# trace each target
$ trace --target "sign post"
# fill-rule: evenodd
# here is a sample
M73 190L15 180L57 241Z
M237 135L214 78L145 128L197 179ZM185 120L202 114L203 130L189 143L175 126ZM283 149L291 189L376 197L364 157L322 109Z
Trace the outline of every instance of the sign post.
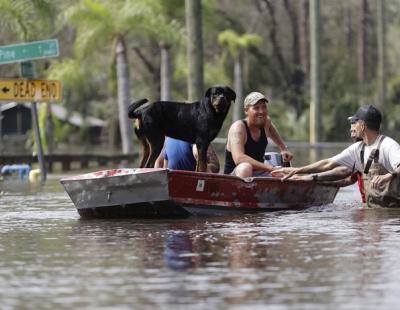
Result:
M41 184L43 185L46 181L47 176L47 172L44 158L43 151L42 142L40 132L38 120L37 105L36 101L32 101L31 106L32 124L35 134L38 156L38 160L41 172ZM22 62L21 65L21 73L22 77L29 79L34 79L34 68L32 62Z
M43 82L37 88L37 81L33 80L35 75L32 60L55 57L59 57L58 39L47 40L3 46L0 47L0 64L4 64L20 62L21 76L28 80L13 81L7 84L8 81L3 81L3 86L0 87L0 100L28 101L32 101L31 109L32 119L32 123L35 134L36 142L38 150L38 159L41 172L41 183L44 184L46 180L46 166L44 160L43 150L38 121L37 104L38 101L59 101L61 98L61 87L56 85L57 83L51 85L45 81L39 81L38 83ZM0 135L1 133L1 113L0 115ZM56 94L58 89L58 95Z

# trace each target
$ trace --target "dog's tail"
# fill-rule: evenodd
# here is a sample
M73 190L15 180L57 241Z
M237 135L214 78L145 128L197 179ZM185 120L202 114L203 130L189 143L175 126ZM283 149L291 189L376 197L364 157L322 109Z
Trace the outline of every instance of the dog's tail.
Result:
M146 107L142 105L146 104L148 101L148 99L140 99L140 100L132 102L130 106L128 108L128 117L132 119L140 117L141 113L141 110Z

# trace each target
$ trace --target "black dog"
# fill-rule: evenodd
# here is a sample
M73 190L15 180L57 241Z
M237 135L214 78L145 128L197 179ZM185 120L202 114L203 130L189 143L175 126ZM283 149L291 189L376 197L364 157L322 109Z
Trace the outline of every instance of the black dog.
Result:
M152 103L148 103L147 99L140 100L131 104L128 110L128 117L136 119L135 126L135 131L142 144L142 158L140 166L150 168L154 167L155 162L163 147L164 137L167 136L196 144L198 151L198 159L196 167L196 171L206 171L206 156L208 147L211 142L217 135L229 110L232 101L236 100L236 95L234 91L227 86L214 86L207 90L204 97L201 101L189 104L180 102L160 101Z

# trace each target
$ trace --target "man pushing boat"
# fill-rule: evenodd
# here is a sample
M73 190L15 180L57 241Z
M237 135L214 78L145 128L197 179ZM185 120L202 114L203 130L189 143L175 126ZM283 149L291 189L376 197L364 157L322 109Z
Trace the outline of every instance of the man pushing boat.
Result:
M362 172L366 195L366 199L368 206L392 207L400 207L400 183L399 179L400 167L400 147L399 143L389 137L380 134L380 127L382 119L381 113L377 108L372 105L366 105L359 108L355 115L349 118L353 126L354 134L363 140L353 144L336 156L303 167L293 168L285 168L277 170L274 174L282 173L287 174L281 179L284 180L293 177L297 179L320 181L331 180L337 178L340 174L333 169L340 166L345 167L350 171ZM294 175L302 173L316 173L309 176L294 177Z

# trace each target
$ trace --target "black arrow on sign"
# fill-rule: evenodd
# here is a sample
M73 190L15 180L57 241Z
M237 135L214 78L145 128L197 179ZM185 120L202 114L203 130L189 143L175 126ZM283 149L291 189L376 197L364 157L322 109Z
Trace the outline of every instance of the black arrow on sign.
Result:
M1 89L3 93L6 93L10 91L10 89L5 86Z

